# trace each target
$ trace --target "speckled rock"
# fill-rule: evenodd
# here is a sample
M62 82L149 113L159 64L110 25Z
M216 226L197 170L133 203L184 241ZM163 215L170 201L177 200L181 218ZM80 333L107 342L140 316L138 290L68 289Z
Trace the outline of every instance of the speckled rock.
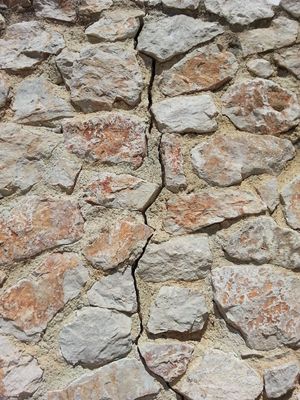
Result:
M53 19L61 21L70 22L75 21L76 17L76 8L79 1L77 0L33 0L33 5L37 16L40 17Z
M281 197L283 202L284 208L284 212L287 223L294 229L300 229L300 175L298 175L286 185L283 189L281 193Z
M162 4L167 7L173 8L181 10L196 10L199 6L200 0L162 0Z
M278 185L276 177L272 176L264 179L260 181L255 184L255 188L257 192L270 211L273 212L280 202L278 189Z
M290 363L277 366L266 370L264 374L265 390L268 398L276 398L280 397L284 395L288 392L295 388L298 382L299 374L299 364L296 362L290 362Z
M81 0L78 8L78 12L80 16L85 17L96 17L100 15L102 11L103 11L110 8L113 4L113 0Z
M299 0L281 0L280 4L282 8L283 8L293 16L297 18L299 18L300 16L300 5L298 1Z
M72 51L66 48L64 48L55 59L57 67L61 75L64 82L69 89L70 87L72 77L73 65L76 59L78 58L79 54L78 52Z
M247 63L247 67L250 72L257 76L261 78L269 78L273 73L273 69L272 65L269 61L262 58L261 58L251 60Z
M300 45L298 45L287 49L283 49L273 56L275 61L279 66L283 67L289 71L293 74L299 79L300 79L300 63L299 59L300 49Z
M0 108L2 108L6 105L10 88L10 87L7 81L0 76Z

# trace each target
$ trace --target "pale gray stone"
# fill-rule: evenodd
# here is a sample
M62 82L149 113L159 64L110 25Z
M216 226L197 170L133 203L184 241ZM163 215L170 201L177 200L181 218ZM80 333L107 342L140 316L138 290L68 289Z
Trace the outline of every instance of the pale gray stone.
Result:
M264 179L254 184L255 189L270 211L271 212L273 212L280 202L278 189L278 185L276 177L272 176Z
M6 105L10 88L8 82L0 77L0 108L2 108Z
M251 60L247 63L247 67L250 72L259 77L264 78L269 78L273 73L273 68L270 62L267 60L260 58L252 60Z
M154 115L159 130L164 133L184 133L188 132L199 133L214 132L218 126L215 117L217 116L218 112L213 99L211 95L207 94L201 94L203 95L191 96L179 96L161 101L152 105L151 109Z
M277 366L266 370L264 374L265 390L268 398L276 398L280 397L284 395L290 391L295 388L298 382L299 372L299 364L296 362L290 362L290 363Z
M284 187L281 193L281 197L283 202L284 210L285 217L288 225L294 229L300 229L300 203L299 199L300 189L300 175L298 175Z
M81 0L78 8L78 12L80 16L85 17L96 17L100 15L102 11L108 9L113 5L113 1L111 0Z
M274 59L277 64L282 67L283 67L293 74L299 79L300 79L300 45L298 45L290 48L281 50L280 52L274 55Z
M85 307L76 312L74 319L61 330L59 337L60 348L63 356L68 362L74 365L79 363L84 365L97 366L101 366L124 356L130 351L132 346L131 335L131 319L126 315L111 310L95 307Z
M281 0L280 6L283 8L292 15L297 18L299 18L300 16L300 4L298 0Z
M68 22L74 22L76 19L76 10L78 3L79 5L80 0L33 0L33 5L37 16L40 17L58 20Z
M4 30L6 27L6 21L3 15L1 13L0 16L0 30Z
M66 48L61 51L61 52L56 58L56 64L64 82L69 89L70 87L72 77L73 65L75 61L78 57L79 53L74 51L70 51L70 50Z
M166 61L177 55L185 52L197 45L205 42L223 33L223 29L220 24L213 22L209 22L182 15L177 15L170 17L164 17L153 20L147 20L138 38L138 50L154 58L159 61Z
M166 6L167 7L183 10L185 9L192 10L196 10L199 6L200 0L162 0L162 4Z

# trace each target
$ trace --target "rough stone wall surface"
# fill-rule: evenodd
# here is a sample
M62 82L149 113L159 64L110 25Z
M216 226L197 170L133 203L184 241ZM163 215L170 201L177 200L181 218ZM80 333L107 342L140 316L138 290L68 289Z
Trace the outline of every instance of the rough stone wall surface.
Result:
M7 400L233 400L300 399L299 373L300 351L300 63L300 0L1 0L0 5L0 376L0 400Z

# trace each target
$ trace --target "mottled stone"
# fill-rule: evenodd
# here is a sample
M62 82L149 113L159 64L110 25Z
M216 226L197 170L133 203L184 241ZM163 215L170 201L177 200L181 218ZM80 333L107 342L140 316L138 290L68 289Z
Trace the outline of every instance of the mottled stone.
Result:
M63 400L74 399L79 396L81 400L90 400L93 395L96 399L131 400L137 400L158 394L161 387L156 380L148 374L141 361L131 358L128 358L113 362L99 369L95 372L84 375L72 383L65 389L54 391L48 393L48 400Z
M6 21L3 15L1 13L0 16L0 30L4 30L6 27Z
M285 68L292 73L299 79L300 79L300 45L299 45L286 49L282 50L278 53L274 55L274 59L276 63L280 66Z
M283 202L284 208L284 212L287 223L294 229L300 229L300 175L298 175L290 182L284 187L281 193L281 197Z
M247 67L250 72L257 76L261 78L269 78L273 73L273 68L270 62L269 61L262 58L261 58L251 60L247 63Z
M223 114L229 118L237 128L259 134L276 134L284 132L296 126L300 120L300 107L295 94L272 81L258 78L251 80L246 80L233 84L222 97L223 105Z
M150 316L147 325L147 331L152 334L166 334L175 332L189 334L202 331L208 316L208 310L204 298L200 292L185 287L171 286L162 286L155 298L150 310Z
M191 151L191 157L193 166L198 176L211 184L219 186L228 186L239 183L244 179L251 175L256 175L266 173L275 174L279 174L290 160L295 156L295 149L289 140L277 138L272 136L264 136L242 133L244 134L237 133L228 135L221 134L213 137L195 146Z
M28 8L31 7L31 0L2 0L1 5L0 3L1 8L5 9L8 8L14 11L25 11L27 7Z
M73 65L75 61L78 57L79 53L74 51L70 51L70 50L66 48L62 50L62 51L56 58L56 64L64 82L69 89L70 87L72 77Z
M300 16L300 5L298 0L281 0L280 4L282 8L283 8L292 15L297 18L299 18Z
M290 362L290 363L277 366L266 370L264 374L265 390L268 398L276 398L280 397L284 395L290 391L295 388L298 382L299 374L299 364L296 362Z
M110 310L96 307L85 307L76 312L74 319L61 330L59 337L60 348L63 356L68 362L74 365L79 363L84 365L95 366L101 366L124 356L130 352L132 346L131 335L131 319L125 314Z
M270 350L282 345L296 347L300 342L300 307L298 299L298 295L300 288L300 279L295 275L291 276L280 271L269 265L260 266L252 265L232 265L217 268L212 271L212 279L214 291L214 298L220 310L226 321L240 331L249 347L258 350Z
M170 59L176 55L187 51L197 45L205 42L223 33L223 28L217 22L209 22L182 15L178 15L170 17L163 17L153 20L146 20L145 24L138 38L138 50L162 62Z
M66 146L68 150L76 155L89 161L100 161L105 164L116 164L123 163L131 165L134 168L138 168L143 162L146 152L146 124L139 118L131 115L114 112L116 113L107 113L91 117L85 120L79 119L75 119L63 124L63 130Z
M259 198L249 191L230 188L225 189L210 189L204 190L199 193L195 193L176 196L166 202L166 213L163 220L165 230L170 233L177 234L190 233L211 225L222 222L226 220L253 214L258 214L266 209L265 205Z
M37 197L30 196L22 199L14 206L9 209L3 210L0 215L0 265L8 265L14 262L26 259L34 256L44 251L66 244L72 243L80 239L83 234L83 219L79 210L75 204L69 201L49 199L41 199Z
M177 379L185 373L192 356L194 349L193 345L189 344L174 342L157 343L153 342L146 342L138 346L141 354L146 364L150 371L164 379L167 382L171 382Z
M123 219L122 221L116 223L108 228L103 229L99 236L89 245L84 250L84 255L92 264L96 268L102 269L104 271L134 263L141 254L149 238L152 234L152 229L145 224Z
M209 349L204 354L202 358L198 358L182 379L174 387L177 391L191 400L244 400L256 400L262 391L263 387L262 379L255 370L250 367L246 362L237 358L234 353L226 353L220 350L214 349Z
M139 261L138 267L136 271L139 277L145 281L150 282L162 282L170 280L176 280L193 281L206 277L212 264L212 255L210 249L207 235L188 235L186 236L174 237L167 241L160 243L149 243L143 255Z
M0 270L0 288L2 287L5 282L7 278L7 276L5 272Z
M0 76L0 108L2 108L6 105L10 88L10 87L7 81Z
M71 22L75 21L76 17L76 8L79 1L77 0L33 0L33 5L37 16L40 17L53 19L67 22Z
M188 10L196 10L199 6L200 0L162 0L162 4L167 7L183 10L187 9Z
M78 8L78 12L80 16L87 17L96 17L100 15L102 11L103 11L110 8L113 4L113 0L81 0Z
M273 212L278 205L280 200L279 201L278 185L276 177L272 176L262 180L262 181L257 182L254 186L257 192L270 211L271 212Z

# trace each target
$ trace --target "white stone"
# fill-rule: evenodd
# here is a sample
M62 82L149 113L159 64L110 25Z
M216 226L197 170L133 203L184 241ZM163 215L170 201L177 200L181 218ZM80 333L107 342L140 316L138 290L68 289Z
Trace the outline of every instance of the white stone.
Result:
M8 82L0 77L0 108L3 108L6 104L7 101L10 88Z
M257 192L270 211L273 212L279 203L280 200L279 197L277 178L272 176L264 179L254 184L254 186Z
M282 67L283 67L293 74L299 79L300 79L300 45L298 45L285 49L283 49L276 54L274 55L274 59L277 64Z
M72 22L76 20L76 9L78 4L78 0L33 0L33 5L35 10L38 17L48 18L56 20L68 22Z
M271 368L265 371L264 375L265 389L268 398L277 398L283 396L291 390L295 388L298 382L299 374L299 364L296 362L290 362L290 363Z
M96 17L100 15L102 11L103 11L110 8L113 4L113 0L81 0L78 8L78 12L80 16L89 18L92 17Z
M183 10L185 9L192 10L196 10L199 6L200 0L162 0L163 5L164 5L167 7Z
M78 52L71 51L65 47L57 57L56 55L56 63L57 67L60 72L63 79L63 80L68 88L70 87L72 77L73 65L76 59L78 58L79 54Z
M260 58L258 59L251 60L247 63L247 67L250 72L259 77L264 78L269 78L273 73L273 68L270 62L267 60Z

